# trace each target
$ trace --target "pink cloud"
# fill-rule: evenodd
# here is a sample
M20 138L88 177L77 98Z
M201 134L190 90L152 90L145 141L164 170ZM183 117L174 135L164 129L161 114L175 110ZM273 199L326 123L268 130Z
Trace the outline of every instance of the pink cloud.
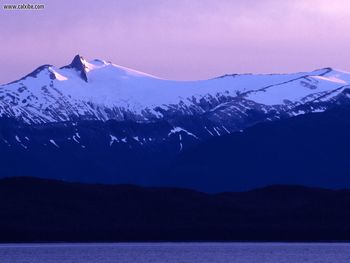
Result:
M347 32L350 21L350 10L348 2L343 0L334 0L331 5L323 0L306 1L248 0L243 1L235 0L182 0L118 1L106 0L97 2L77 0L68 4L61 1L41 1L46 5L45 10L38 12L11 12L0 10L1 35L0 56L0 83L11 81L24 75L39 65L49 63L59 65L67 64L77 52L90 59L100 58L169 79L199 79L208 78L227 73L240 73L247 72L260 73L301 71L328 66L350 70L348 63L350 54L346 51L350 36Z

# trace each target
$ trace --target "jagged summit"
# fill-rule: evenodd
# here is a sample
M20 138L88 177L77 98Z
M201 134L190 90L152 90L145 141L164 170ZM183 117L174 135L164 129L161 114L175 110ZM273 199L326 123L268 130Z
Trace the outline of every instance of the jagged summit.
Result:
M78 70L84 69L85 71L86 67L85 62L86 62L84 58L78 54L78 55L75 56L72 61L70 65L69 66Z
M84 58L78 54L78 55L75 56L70 64L61 68L62 69L68 68L71 69L75 69L79 74L81 78L87 82L88 82L87 73L86 69L87 70L86 62Z

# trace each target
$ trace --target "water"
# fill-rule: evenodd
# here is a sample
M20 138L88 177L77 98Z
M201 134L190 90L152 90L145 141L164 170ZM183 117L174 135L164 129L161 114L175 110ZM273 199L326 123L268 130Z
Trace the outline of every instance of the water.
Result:
M335 243L329 244L298 243L294 244L284 243L114 243L110 244L23 244L19 245L7 244L0 244L0 262L3 263L114 263L129 263L133 262L142 263L210 263L214 262L223 263L296 263L304 262L311 263L324 263L328 262L345 263L350 263L350 244Z

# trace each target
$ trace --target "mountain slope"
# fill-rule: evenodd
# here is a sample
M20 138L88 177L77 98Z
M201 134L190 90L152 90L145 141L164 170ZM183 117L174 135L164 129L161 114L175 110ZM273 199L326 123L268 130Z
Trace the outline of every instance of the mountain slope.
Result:
M88 61L77 55L70 64L60 68L50 65L45 65L19 80L0 86L0 177L11 176L31 176L63 179L70 181L116 183L135 183L145 185L164 185L189 187L206 191L238 190L276 183L296 183L328 187L348 186L347 174L349 170L346 164L343 145L348 146L342 129L347 130L348 114L345 109L350 105L349 73L328 68L303 73L262 75L242 74L225 75L214 79L195 81L174 81L161 79L154 76L100 60ZM328 111L337 107L342 111L331 118ZM292 126L298 133L282 127L281 123ZM318 160L330 165L323 169L319 168ZM255 133L250 136L238 132L246 130ZM274 137L268 137L268 129L273 131ZM294 146L304 149L300 154ZM325 148L320 147L320 142L325 143ZM323 122L329 123L327 127L322 126ZM288 160L298 164L292 166ZM321 115L308 115L317 112ZM317 129L324 130L320 135Z
M350 146L349 136L350 132L350 107L340 107L321 113L313 113L273 122L261 123L240 132L206 141L181 154L171 168L167 178L169 185L175 184L181 187L189 187L206 191L236 191L274 184L298 184L319 187L328 187L335 188L350 187L350 166L348 153Z
M0 86L0 115L15 118L26 123L43 123L65 121L90 120L112 120L123 121L128 120L146 123L165 119L175 126L184 125L184 129L189 128L186 118L194 116L202 116L213 126L217 125L216 130L211 126L207 132L207 137L214 133L225 133L241 129L263 120L292 116L306 112L319 111L325 110L329 104L334 104L341 98L347 98L347 89L350 78L349 73L338 71L328 68L307 73L256 75L247 74L239 75L226 75L213 79L198 81L175 81L160 79L151 75L126 68L101 60L94 60L89 62L77 55L69 65L61 68L57 68L51 65L42 66L20 80ZM306 104L309 106L300 108Z
M154 186L172 186L190 188L208 192L233 191L244 190L274 184L297 184L318 187L335 188L350 187L350 166L348 160L350 125L350 107L339 107L319 113L306 114L277 121L261 123L242 131L206 140L200 140L179 129L173 129L171 134L172 126L165 122L142 124L108 121L82 121L72 124L62 123L33 125L13 123L13 119L0 122L0 136L7 136L6 142L0 143L0 157L1 176L30 176L63 179L69 181L115 183L127 183ZM138 137L137 134L143 134L149 137Z
M11 119L0 119L0 167L1 165L0 177L11 176L31 176L64 179L69 181L96 182L141 183L151 180L151 175L155 173L162 167L166 166L171 159L181 150L184 144L194 144L197 139L185 131L175 129L166 122L161 122L142 124L131 122L119 122L112 120L106 122L96 121L87 121L41 124L37 125L20 123ZM165 142L162 138L166 138Z

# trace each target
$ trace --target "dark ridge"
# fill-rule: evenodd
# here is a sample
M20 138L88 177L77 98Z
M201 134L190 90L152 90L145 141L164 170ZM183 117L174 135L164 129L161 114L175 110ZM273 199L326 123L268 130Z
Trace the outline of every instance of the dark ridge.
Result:
M335 241L350 241L350 190L339 191L295 186L278 185L246 192L240 192L209 194L184 189L168 188L147 188L129 185L107 185L72 183L59 181L30 178L12 178L0 180L0 242L57 242L134 241Z
M34 71L19 79L8 83L4 85L7 85L19 82L23 80L24 80L29 77L36 78L39 73L44 70L50 68L48 67L52 67L52 65L46 64L44 65L43 65L34 70ZM50 72L50 77L51 79L55 79L54 73Z
M226 74L213 78L216 79L225 78L229 77L236 78L234 77L238 76L242 74ZM243 73L242 75L244 75Z
M251 73L233 74L226 74L216 77L212 78L215 79L217 79L229 77L243 76L246 75L270 75L268 76L278 75L293 74L300 73L304 73L306 74L308 72L299 72L293 73L293 72L291 73L267 73L255 74ZM319 75L319 76L323 76L327 74L332 71L333 71L333 68L329 67L324 67L326 68L322 68L311 71L312 72L317 71L324 70L326 71L320 74ZM307 77L307 75L303 76L306 77ZM284 84L286 83L282 83L280 84ZM277 83L276 85L278 85ZM274 86L273 84L272 86Z
M326 67L319 70L325 70L325 72L320 74L319 75L319 76L323 76L333 71L333 68L329 67Z
M79 74L80 72L80 76L84 81L88 82L87 76L86 73L86 68L82 61L83 59L83 57L79 55L76 55L70 64L61 68L62 69L67 68L71 69L75 69Z

